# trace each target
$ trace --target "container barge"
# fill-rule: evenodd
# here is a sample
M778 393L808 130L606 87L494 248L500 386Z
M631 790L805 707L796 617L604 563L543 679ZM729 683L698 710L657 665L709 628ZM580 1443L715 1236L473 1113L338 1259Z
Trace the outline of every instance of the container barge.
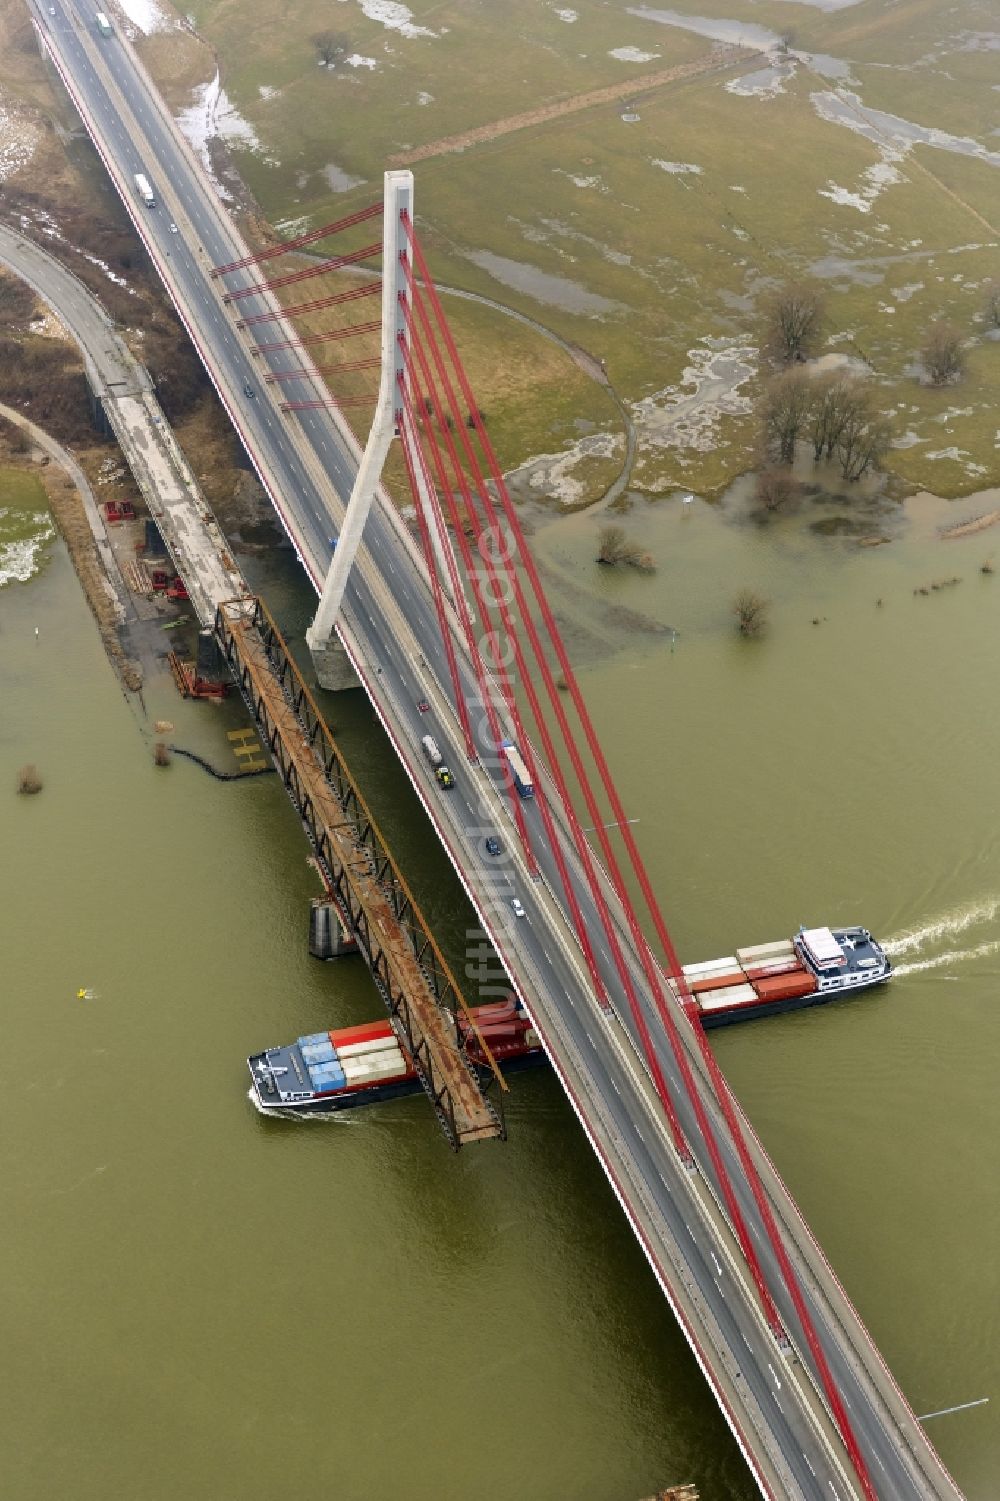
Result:
M305 1036L293 1043L271 1049L247 1059L252 1081L251 1096L256 1107L269 1112L298 1115L334 1112L421 1091L422 1086L409 1056L387 1019ZM474 1024L462 1013L455 1019L456 1039L474 1067L487 1065L480 1042L481 1037L505 1073L545 1062L540 1040L522 1004L512 996L500 1002L469 1008Z
M701 1022L706 1029L821 1004L887 981L891 973L890 960L866 928L802 928L794 938L736 950L735 955L681 967L686 987L692 996ZM333 1112L420 1091L421 1085L410 1058L387 1019L306 1036L249 1058L253 1102L263 1111L299 1115ZM473 1066L485 1065L481 1037L504 1072L545 1062L540 1039L520 1001L512 996L498 1003L470 1008L470 1015L455 1018L456 1038Z
M836 928L801 929L793 938L736 950L735 955L682 967L683 976L696 1004L701 1023L705 1029L812 1006L885 982L891 976L891 964L886 954L867 929L860 927Z

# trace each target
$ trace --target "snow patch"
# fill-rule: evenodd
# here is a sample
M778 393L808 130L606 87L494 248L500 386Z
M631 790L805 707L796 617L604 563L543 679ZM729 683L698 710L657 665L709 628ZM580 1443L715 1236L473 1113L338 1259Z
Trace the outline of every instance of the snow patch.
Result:
M281 90L273 86L267 85L262 85L258 87L261 100L267 101L280 96Z
M701 347L688 351L689 364L684 370L678 385L667 387L632 405L633 417L642 443L661 448L689 449L704 453L720 446L719 427L722 416L747 416L752 410L751 400L739 390L755 373L757 366L757 349L748 345Z
M380 24L388 30L397 32L406 38L428 37L435 38L438 34L427 28L414 24L411 10L399 0L359 0L361 10L367 18Z
M554 13L558 19L568 24L572 24L578 20L578 13L571 9L563 8L561 9L555 9Z
M176 29L181 24L160 9L154 0L119 0L119 6L133 26L147 36L160 32Z
M669 161L661 159L652 159L652 165L671 175L702 175L703 169L695 164Z
M899 159L899 155L887 148L883 160L863 171L856 193L830 182L827 188L817 190L820 196L826 197L837 205L854 207L861 213L870 213L872 204L887 187L906 181L890 158Z
M771 66L757 70L728 81L725 86L727 92L741 97L773 98L785 92L784 84L795 72L794 59L784 63L777 61Z
M355 53L344 59L346 65L356 69L361 68L372 70L377 67L377 59Z
M562 454L544 454L535 456L506 476L509 488L524 487L532 491L541 491L565 506L573 505L586 498L586 483L574 475L573 470L584 461L596 458L607 459L613 457L622 448L622 437L616 434L598 433L581 438Z
M617 60L625 62L644 63L658 59L660 54L643 51L635 47L629 46L614 49L609 51L608 55Z
M426 91L420 91L417 96L417 104L420 106L426 106L434 102L434 96Z
M198 154L220 197L227 201L232 196L214 175L208 143L214 138L220 138L229 143L235 143L259 155L274 166L273 158L267 157L252 125L238 113L220 84L218 71L210 82L195 89L193 103L177 115L177 123Z

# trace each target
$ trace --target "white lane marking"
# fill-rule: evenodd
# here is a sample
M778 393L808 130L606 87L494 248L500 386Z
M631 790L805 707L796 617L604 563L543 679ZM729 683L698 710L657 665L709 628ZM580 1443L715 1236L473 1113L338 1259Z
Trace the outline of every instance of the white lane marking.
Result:
M768 1368L775 1383L777 1389L781 1390L781 1383L775 1372L773 1365L768 1361Z
M697 1244L696 1238L689 1224L685 1220L685 1227L690 1237L695 1244Z
M717 1276L721 1277L722 1273L722 1267L714 1253L715 1252L711 1252L711 1257L716 1270Z
M816 1478L816 1473L807 1456L803 1451L803 1458L811 1474Z

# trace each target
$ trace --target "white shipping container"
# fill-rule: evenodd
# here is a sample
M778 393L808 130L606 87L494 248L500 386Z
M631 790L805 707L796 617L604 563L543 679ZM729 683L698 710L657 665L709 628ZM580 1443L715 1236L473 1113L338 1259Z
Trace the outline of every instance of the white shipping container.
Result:
M791 940L787 939L740 949L736 951L739 961L746 967L756 967L770 960L794 954L794 946Z
M708 992L695 993L701 1011L711 1011L754 1002L759 998L752 984L746 983Z
M738 960L734 955L691 965L682 966L682 972L686 978L690 979L695 976L738 971L741 967Z
M377 1054L370 1054L360 1058L341 1060L347 1079L375 1076L403 1063L403 1054L396 1048Z
M748 973L752 973L757 978L791 972L802 967L798 955L793 954L747 964L745 968Z
M383 1078L399 1076L407 1071L407 1067L401 1055L397 1054L392 1056L386 1055L374 1061L359 1071L353 1078L348 1077L348 1082L376 1081Z
M347 1058L359 1057L372 1053L383 1052L390 1048L399 1047L394 1036L383 1036L335 1047L338 1055L343 1060Z

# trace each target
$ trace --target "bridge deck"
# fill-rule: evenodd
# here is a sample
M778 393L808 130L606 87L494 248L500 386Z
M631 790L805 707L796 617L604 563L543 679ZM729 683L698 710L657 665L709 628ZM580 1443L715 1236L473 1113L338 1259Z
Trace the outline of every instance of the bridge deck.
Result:
M307 729L292 706L268 656L264 640L246 606L241 603L221 610L228 655L236 654L242 688L251 687L255 716L267 727L272 753L280 749L283 775L301 809L307 805L318 848L342 870L350 887L352 916L359 907L364 920L356 926L359 944L367 950L371 967L393 1010L395 997L405 997L405 1041L428 1093L447 1117L456 1145L503 1135L502 1121L483 1093L459 1045L451 1019L440 1004L414 949L413 940L379 880L368 850L360 843L358 829L336 794Z

